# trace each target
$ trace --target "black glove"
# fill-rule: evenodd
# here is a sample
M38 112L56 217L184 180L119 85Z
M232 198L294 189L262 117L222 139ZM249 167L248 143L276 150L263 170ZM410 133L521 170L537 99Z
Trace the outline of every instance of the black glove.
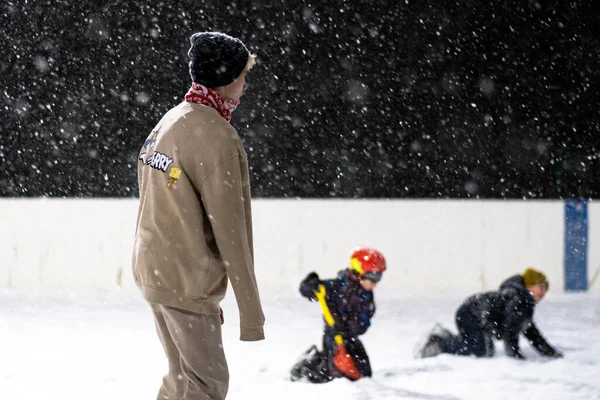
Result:
M319 286L321 282L319 277L317 273L315 272L311 272L302 282L303 285L306 285L307 288L310 288L310 290L314 291L318 290Z
M314 292L318 290L321 283L321 281L317 273L311 272L301 283L300 287L300 291L303 296L308 298L312 300L316 300L316 296L315 296Z

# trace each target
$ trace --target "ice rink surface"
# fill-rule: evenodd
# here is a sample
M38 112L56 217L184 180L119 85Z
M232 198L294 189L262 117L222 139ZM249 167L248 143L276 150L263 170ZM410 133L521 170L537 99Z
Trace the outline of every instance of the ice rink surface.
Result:
M300 354L313 343L320 343L322 324L318 304L308 302L293 291L261 293L267 320L266 330L267 340L255 343L240 343L238 317L232 291L223 303L226 323L223 327L224 344L231 375L229 400L358 399L471 399L475 400L512 399L580 399L585 400L600 399L600 294L549 294L536 309L535 320L546 338L566 355L564 359L552 360L540 356L521 338L521 346L528 360L524 362L507 358L498 342L496 356L488 360L445 355L425 360L413 359L413 349L437 321L454 331L453 314L465 295L410 296L390 293L378 289L376 293L377 310L372 327L362 338L371 359L374 377L353 383L342 379L320 386L288 381L288 371ZM167 364L155 332L151 312L136 291L85 292L2 289L0 293L0 398L10 400L137 400L154 399Z

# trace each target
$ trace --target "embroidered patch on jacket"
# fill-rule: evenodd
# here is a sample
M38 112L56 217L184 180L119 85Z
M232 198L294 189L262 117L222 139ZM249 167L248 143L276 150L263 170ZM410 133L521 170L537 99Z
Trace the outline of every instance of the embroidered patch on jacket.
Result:
M157 142L157 138L161 127L160 125L153 130L151 134L146 140L143 145L139 157L139 161L140 159L145 165L149 154L155 146Z
M155 151L144 161L140 155L140 158L145 164L150 166L155 169L166 172L169 167L173 162L173 159L166 155L159 152Z
M158 126L151 134L146 140L143 145L143 148L147 148L146 149L154 147L156 143L158 134L160 130L160 126Z
M172 187L177 181L180 178L181 174L181 169L180 169L176 167L171 167L169 174L170 179L166 186L168 189L172 189Z

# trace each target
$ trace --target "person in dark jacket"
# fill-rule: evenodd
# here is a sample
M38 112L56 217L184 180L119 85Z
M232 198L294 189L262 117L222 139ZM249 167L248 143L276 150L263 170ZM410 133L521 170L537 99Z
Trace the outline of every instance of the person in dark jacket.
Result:
M300 284L300 294L312 301L317 300L317 292L323 288L324 300L332 318L327 323L327 311L323 310L326 321L323 339L323 350L318 350L315 344L308 349L303 357L294 366L291 371L291 381L306 380L313 383L325 383L337 378L344 377L355 380L372 375L369 359L364 347L358 337L366 332L370 326L375 310L373 291L386 268L385 260L382 254L376 250L369 248L356 248L352 254L350 260L351 268L341 271L335 279L321 280L315 272L310 273ZM356 376L351 377L337 367L334 359L339 349L336 339L337 334L341 336L345 350L351 358L356 369Z
M493 339L503 340L506 354L511 357L519 359L525 359L519 348L519 336L522 332L532 346L542 355L550 357L563 357L561 353L551 346L541 334L533 321L533 316L535 305L542 300L549 288L549 284L545 276L542 272L529 268L521 275L513 276L501 284L499 290L475 294L465 300L456 312L456 323L460 334L454 335L437 324L431 332L425 344L418 352L417 357L431 357L443 353L462 355L472 355L478 357L492 357L494 353L494 344Z

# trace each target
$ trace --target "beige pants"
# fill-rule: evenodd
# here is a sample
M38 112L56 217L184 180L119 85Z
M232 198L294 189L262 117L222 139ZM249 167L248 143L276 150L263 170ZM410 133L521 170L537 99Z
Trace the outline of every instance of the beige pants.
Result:
M204 315L166 306L155 304L151 304L154 314L157 331L169 362L169 372L164 378L157 399L162 400L224 400L228 390L229 374L222 343L220 319L219 315Z

